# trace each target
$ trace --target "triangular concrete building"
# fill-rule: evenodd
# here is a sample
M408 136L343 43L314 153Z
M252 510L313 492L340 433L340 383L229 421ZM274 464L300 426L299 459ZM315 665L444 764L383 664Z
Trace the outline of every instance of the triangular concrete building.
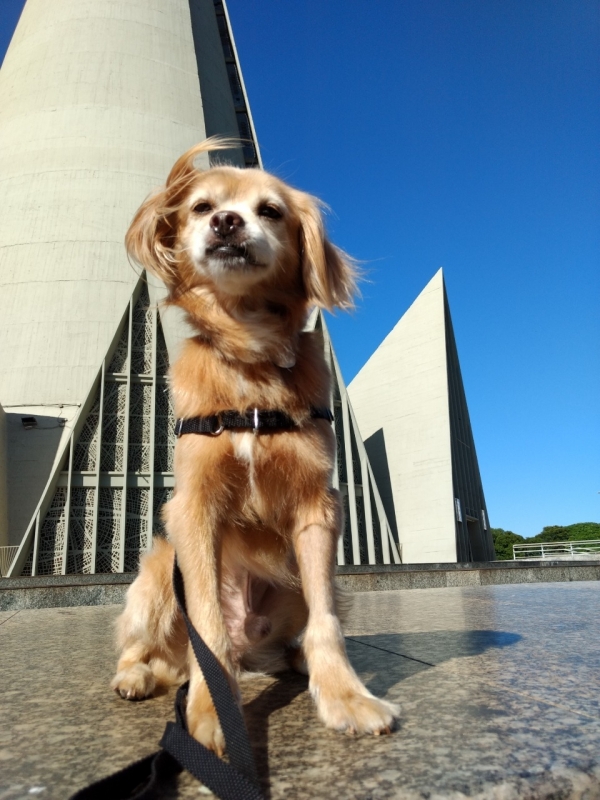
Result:
M349 385L348 391L389 520L395 523L404 563L424 563L493 560L494 551L450 315L443 275L441 268Z

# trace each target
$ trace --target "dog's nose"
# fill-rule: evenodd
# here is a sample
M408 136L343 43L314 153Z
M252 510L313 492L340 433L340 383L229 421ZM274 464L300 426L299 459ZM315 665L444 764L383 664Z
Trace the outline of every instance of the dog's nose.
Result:
M244 226L244 220L240 215L233 211L221 211L214 214L210 220L210 226L216 233L222 236L226 236L233 233Z

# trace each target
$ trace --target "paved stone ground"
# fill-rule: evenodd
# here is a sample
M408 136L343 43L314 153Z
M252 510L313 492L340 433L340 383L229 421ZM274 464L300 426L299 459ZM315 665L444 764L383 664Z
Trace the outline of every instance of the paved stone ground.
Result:
M350 737L325 730L316 716L304 679L291 673L278 679L253 677L244 682L245 713L261 776L269 798L364 800L387 798L490 798L494 800L600 798L600 583L596 582L565 583L368 592L358 593L347 630L350 659L372 691L402 704L402 717L397 731L386 737ZM22 800L34 797L63 800L79 788L155 750L166 720L172 718L172 694L141 703L123 702L107 689L114 663L111 626L120 608L114 606L9 611L0 614L0 800ZM207 791L185 774L164 795L170 798L199 798Z

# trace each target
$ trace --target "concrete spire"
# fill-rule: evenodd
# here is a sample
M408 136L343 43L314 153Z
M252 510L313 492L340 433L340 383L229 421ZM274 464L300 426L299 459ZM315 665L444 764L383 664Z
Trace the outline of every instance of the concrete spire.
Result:
M10 544L19 543L73 423L88 395L140 276L127 260L122 240L135 211L147 194L163 183L176 157L210 133L254 135L223 2L200 0L27 0L0 72L0 173L2 177L0 243L0 401L6 412L9 498L9 533ZM180 322L170 311L162 323L171 357L181 335ZM252 142L227 154L235 164L260 163ZM36 415L37 429L24 431L21 416ZM150 301L158 300L161 286L150 285Z
M493 559L493 548L453 333L442 270L440 269L349 385L348 391L389 520L395 520L404 563L427 563Z

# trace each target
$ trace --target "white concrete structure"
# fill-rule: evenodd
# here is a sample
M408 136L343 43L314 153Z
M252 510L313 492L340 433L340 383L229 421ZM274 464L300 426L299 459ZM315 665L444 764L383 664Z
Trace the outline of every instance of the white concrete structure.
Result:
M209 134L243 137L245 143L225 156L238 166L260 166L260 157L226 8L220 0L28 0L0 74L0 156L2 228L0 234L0 338L0 400L6 408L6 454L0 445L0 543L3 573L32 575L132 571L160 524L158 512L172 490L173 419L165 374L186 329L172 309L158 312L157 303L165 289L155 281L144 282L127 262L122 238L142 198L163 182L177 156ZM338 563L399 563L400 559L322 318L316 313L310 322L323 329L325 353L333 369L338 463L334 481L342 493L347 512ZM8 481L8 514L2 496L2 478Z
M3 280L0 295L0 399L7 413L9 505L10 544L19 543L73 423L88 395L139 278L124 254L123 237L135 210L150 191L163 182L176 157L209 134L254 134L222 4L201 0L27 0L0 73L0 274ZM236 164L259 163L252 143L228 155ZM165 336L172 351L178 337L176 320L166 317ZM39 419L36 430L24 431L20 417L32 414ZM157 297L156 287L151 288L152 301Z
M0 569L12 575L133 570L159 524L158 511L172 489L173 418L164 375L186 330L177 314L156 305L165 288L153 280L146 285L127 260L122 242L132 216L144 197L163 181L176 157L209 134L241 136L246 142L226 156L240 166L260 166L260 156L226 9L222 0L28 0L0 72L0 402ZM323 345L333 373L332 407L339 452L334 482L342 493L346 514L337 557L339 565L478 560L494 557L442 276L440 271L352 383L349 400L323 318L316 312L309 323L323 331Z
M443 277L441 269L434 277L349 385L348 391L389 520L395 520L404 563L424 563L489 560L495 558L458 360Z
M8 546L9 539L8 532L8 498L7 475L7 458L6 435L6 414L0 405L0 547Z

